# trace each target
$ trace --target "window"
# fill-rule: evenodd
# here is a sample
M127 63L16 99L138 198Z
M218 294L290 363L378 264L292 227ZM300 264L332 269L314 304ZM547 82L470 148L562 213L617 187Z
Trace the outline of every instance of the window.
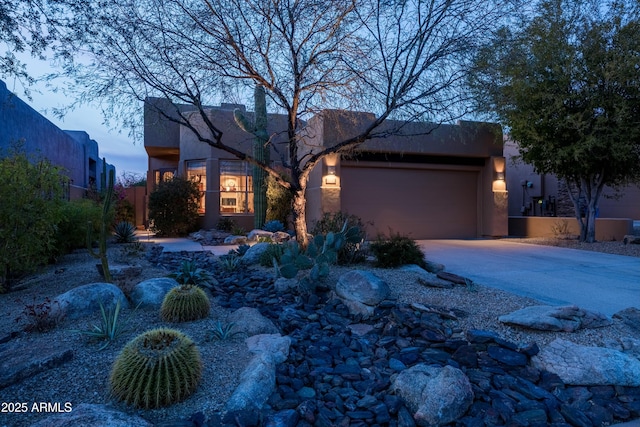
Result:
M246 162L235 160L220 160L220 213L254 213L252 179L250 165Z
M205 214L205 205L206 183L206 164L205 160L199 160L195 161L186 161L186 169L187 179L188 179L197 183L199 188L200 193L200 197L198 207L198 214Z
M175 168L165 168L163 169L159 169L154 171L154 179L155 185L157 185L162 181L168 181L172 179L175 174Z

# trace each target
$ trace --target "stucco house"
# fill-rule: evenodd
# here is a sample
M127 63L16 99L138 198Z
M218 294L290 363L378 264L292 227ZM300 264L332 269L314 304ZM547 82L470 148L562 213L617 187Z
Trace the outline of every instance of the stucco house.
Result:
M368 141L348 156L331 156L316 166L309 179L307 194L307 217L310 225L324 213L341 211L360 216L369 225L369 235L399 233L416 238L472 238L486 236L505 236L507 232L507 197L501 128L493 123L461 122L455 125L435 125L427 123L410 123L403 126L400 134ZM214 228L221 217L231 217L244 229L251 229L253 222L253 198L249 165L224 152L197 140L192 131L167 119L157 112L157 107L171 111L167 100L155 98L146 100L144 115L144 145L149 156L148 193L161 180L177 174L196 180L202 189L201 224L202 228ZM370 114L327 110L309 119L304 130L305 146L327 146L352 135L374 118ZM224 142L250 154L253 137L239 129L233 118L233 108L245 109L240 105L223 104L218 107L209 107L209 118L222 131ZM276 114L268 114L268 131L273 139L273 146L281 147L285 142L286 117ZM389 121L385 125L386 129L392 129L402 123ZM204 129L198 115L193 115L194 124ZM278 154L272 150L271 159L279 159ZM187 114L190 106L179 106Z
M17 143L22 143L22 147L26 153L43 156L53 164L62 167L70 180L70 184L68 194L71 199L83 197L89 188L100 189L104 159L99 158L98 143L94 140L84 131L63 131L56 126L13 93L7 89L6 84L0 80L0 156L4 155L11 146ZM107 173L112 169L115 176L115 169L114 165L106 164Z

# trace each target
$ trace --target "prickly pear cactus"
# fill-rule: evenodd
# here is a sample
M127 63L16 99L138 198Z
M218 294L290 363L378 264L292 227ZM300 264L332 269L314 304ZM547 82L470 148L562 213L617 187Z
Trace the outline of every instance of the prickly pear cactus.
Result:
M165 296L160 311L161 317L164 321L173 322L182 322L196 320L204 318L208 316L210 309L210 302L205 292L197 286L193 285L182 285L172 288Z
M360 229L357 227L349 227L346 221L340 232L335 233L330 232L325 235L316 235L309 243L305 251L301 251L299 244L295 241L290 241L283 254L278 269L279 274L286 278L295 278L301 270L308 270L308 274L299 279L307 285L310 285L327 276L330 271L330 266L337 263L338 255L339 250L344 247L347 243L357 243L361 237Z
M148 409L171 405L183 400L195 391L202 376L202 364L200 354L198 349L192 340L180 332L172 329L155 329L138 336L127 344L116 359L112 368L110 379L110 391L115 398L138 408Z

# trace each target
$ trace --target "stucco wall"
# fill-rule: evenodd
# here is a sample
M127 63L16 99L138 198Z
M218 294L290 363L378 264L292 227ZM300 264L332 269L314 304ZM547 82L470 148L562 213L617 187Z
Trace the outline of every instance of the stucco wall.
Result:
M46 158L53 164L64 168L67 175L71 180L71 197L80 197L89 185L89 159L95 160L97 169L96 182L100 183L100 175L102 168L98 155L98 144L89 138L89 135L82 131L64 131L60 129L10 91L8 91L4 82L0 81L0 148L5 150L18 141L24 141L23 147L27 153L40 155ZM109 169L116 169L109 164Z

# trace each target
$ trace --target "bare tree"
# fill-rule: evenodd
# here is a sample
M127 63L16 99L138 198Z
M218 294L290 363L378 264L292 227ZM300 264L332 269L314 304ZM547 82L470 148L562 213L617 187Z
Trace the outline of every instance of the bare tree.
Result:
M194 117L179 110L161 113L191 130L199 140L262 168L293 194L293 217L298 240L306 245L305 193L310 172L326 155L351 152L368 139L383 137L398 130L382 125L386 119L448 121L461 117L465 113L466 97L463 89L472 56L483 39L509 11L509 1L441 0L112 0L84 4L82 11L76 10L66 46L84 54L82 62L67 62L66 74L74 77L79 101L103 99L113 115L125 119L130 116L123 99L145 100L149 96L164 96L175 104L191 104L207 130L196 125ZM215 99L224 99L256 85L265 87L273 108L287 116L286 150L278 151L282 162L290 171L290 176L283 177L271 167L226 143L223 134L209 119L205 106ZM304 120L329 109L343 109L373 112L372 120L357 134L328 147L305 146L303 136ZM68 51L63 53L66 59L72 58Z

